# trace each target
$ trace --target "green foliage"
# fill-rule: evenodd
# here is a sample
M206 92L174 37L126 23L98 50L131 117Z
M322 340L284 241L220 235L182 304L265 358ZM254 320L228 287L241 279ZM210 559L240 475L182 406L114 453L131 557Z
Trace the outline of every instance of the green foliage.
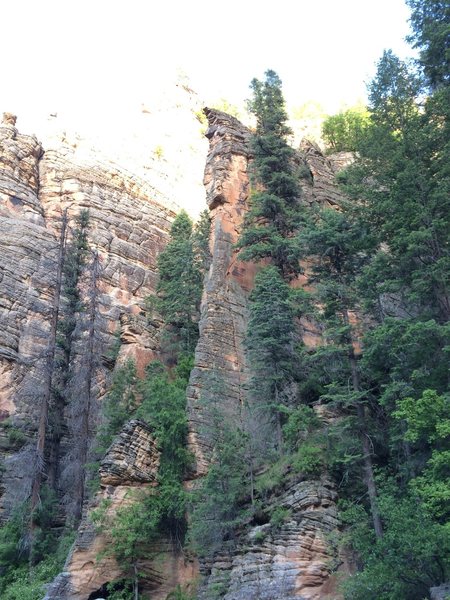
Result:
M185 392L192 363L192 355L180 355L177 367L170 374L161 362L156 361L148 365L145 379L136 387L134 364L126 364L127 370L119 379L118 388L112 386L110 396L118 399L109 413L112 418L106 432L109 436L116 431L124 416L128 420L131 415L144 419L151 425L161 453L157 487L130 494L129 502L112 514L109 502L104 502L90 514L99 531L107 532L111 542L105 552L116 557L123 567L128 579L125 586L114 581L117 598L127 597L127 588L138 589L140 575L137 568L140 559L155 555L155 542L165 535L179 548L183 543L185 531L186 494L182 482L190 462L190 456L186 449L187 423L185 408L186 400ZM140 405L136 409L135 400L137 388L142 397ZM129 406L125 414L123 410L124 406Z
M201 556L208 556L220 549L232 549L236 540L236 533L248 518L248 509L244 505L249 496L248 463L246 455L246 442L244 433L227 422L221 417L216 430L215 459L213 463L192 496L192 508L190 528L190 537L193 548Z
M209 244L211 221L209 210L205 209L200 215L199 219L195 225L192 236L192 240L196 265L202 276L208 271L212 258Z
M310 407L306 405L301 405L295 408L287 409L284 411L288 416L287 421L283 426L283 434L285 443L288 449L292 451L297 450L300 444L305 441L308 435L318 429L321 423L315 411Z
M270 523L273 529L278 529L286 522L287 522L291 515L291 511L284 507L276 507L271 514Z
M383 323L368 333L364 341L365 351L362 361L362 366L380 386L380 403L394 411L397 399L413 395L417 397L430 387L443 394L447 388L447 378L448 346L450 339L450 328L448 324L442 325L433 320L423 321L412 319L402 319L386 318Z
M253 541L258 545L263 543L267 536L267 532L262 530L258 530L253 536Z
M257 275L255 279L255 286L250 296L249 307L250 312L245 342L249 361L252 369L251 394L254 398L254 404L260 412L267 411L270 419L280 420L279 414L281 405L286 402L286 388L293 378L293 369L296 357L293 348L293 322L294 314L289 287L282 278L277 268L273 266L263 268Z
M158 501L153 501L152 492L139 490L129 496L129 502L112 514L109 503L105 503L91 513L90 517L100 531L107 531L111 541L106 550L107 554L115 556L125 568L126 571L131 571L137 560L143 556L151 542L157 539L160 516L160 507Z
M449 12L442 4L431 0L411 0L413 33L412 39L421 51L422 72L401 61L390 51L385 52L379 63L377 74L370 87L370 119L358 137L356 147L359 157L341 179L354 204L344 205L343 218L349 218L355 241L338 245L351 260L343 265L346 281L335 271L333 298L343 298L348 306L358 308L361 304L370 312L371 328L362 345L363 354L357 365L360 381L359 394L345 392L343 373L328 371L328 385L322 397L324 401L336 401L346 410L363 402L374 461L385 478L394 478L380 488L376 502L383 524L383 535L376 540L364 507L354 505L341 514L348 523L348 538L359 562L360 572L349 578L344 587L347 599L421 599L428 594L429 587L444 582L449 577L448 510L450 496L449 449L448 376L449 320L450 316L448 231L449 227L449 134L450 96L444 84L448 71L448 59L443 41L449 30ZM339 475L341 494L353 500L362 492L354 486L353 465L359 459L357 449L350 442L361 429L357 421L347 414L329 432L328 438L335 447L331 453L331 471ZM331 302L327 294L324 313L332 316L340 304ZM348 334L342 327L334 332L343 343ZM329 251L335 253L334 236L328 231ZM324 264L323 251L316 254ZM346 285L339 290L338 280ZM319 350L323 356L330 352Z
M211 108L224 112L242 121L242 111L237 105L230 103L226 98L221 98L215 102L211 103Z
M447 321L450 315L449 286L448 216L450 212L448 165L450 146L448 134L449 97L440 93L426 101L424 109L420 91L420 81L414 73L391 52L386 52L379 63L377 75L370 88L371 120L358 148L361 159L347 170L347 192L363 202L364 222L377 234L378 243L371 254L371 263L363 275L361 288L364 294L374 302L382 294L391 295L408 314L416 312L440 322Z
M395 493L397 487L394 483L384 486L379 494L378 502L384 525L384 535L382 539L375 541L373 533L368 523L367 515L364 510L356 505L351 505L341 512L341 517L347 526L347 540L364 566L362 570L346 580L343 586L346 600L402 600L406 598L413 600L421 600L427 595L431 586L444 582L449 575L450 563L450 548L448 535L444 527L435 523L414 496Z
M362 106L357 106L327 117L324 121L322 127L322 136L330 152L356 151L361 137L368 122L368 113L366 108Z
M15 565L26 559L26 543L24 536L27 522L26 519L26 506L17 508L11 517L4 523L0 529L0 567L3 577L8 577L8 572L14 570Z
M442 396L438 395L435 390L426 389L420 399L415 399L410 397L399 400L398 404L398 408L393 414L394 417L405 420L407 424L407 430L405 434L405 439L412 442L417 442L420 438L424 438L427 442L432 443L444 438L450 435L450 404L448 400Z
M65 253L63 271L63 286L62 291L65 302L63 308L62 316L58 322L58 330L57 343L62 352L59 364L60 371L62 372L60 385L62 394L64 391L64 383L67 378L67 373L71 349L72 337L76 324L75 314L82 309L79 287L79 280L85 263L88 250L87 233L89 222L89 211L83 209L76 218L76 227L73 232L71 242L66 246Z
M448 84L450 76L450 56L448 39L450 32L450 9L447 3L436 0L407 0L407 4L411 9L411 24L413 32L409 39L415 48L420 48L420 62L430 85L434 88Z
M74 532L68 532L59 537L53 534L51 542L46 545L45 552L40 561L30 572L28 562L26 530L28 524L25 505L15 511L13 515L0 529L0 568L1 572L0 585L0 593L2 600L41 600L45 592L44 584L49 584L60 571L63 565L69 549L74 540ZM41 553L43 548L41 534L40 545Z
M161 455L158 477L158 497L160 515L158 525L159 530L173 536L176 540L182 540L185 532L185 521L186 495L182 483L187 470L191 462L191 457L186 448L187 428L186 405L186 388L193 358L185 356L180 362L172 379L161 363L156 362L150 363L147 369L147 375L141 387L142 402L136 414L152 425Z
M157 288L156 308L161 315L166 325L169 344L184 352L193 352L198 338L198 320L204 270L207 259L207 252L205 248L205 236L210 233L206 225L206 218L204 214L198 227L193 234L192 222L186 212L181 211L172 224L169 243L159 256L158 261L159 282Z
M314 476L319 476L324 472L325 466L325 458L323 448L315 441L311 440L309 442L302 444L292 458L292 467L294 472L300 473L311 477Z
M135 362L131 359L127 359L123 364L118 366L114 371L111 385L108 393L103 402L103 414L104 420L99 429L97 435L97 446L96 451L99 456L103 456L111 444L115 436L137 408L137 376Z
M411 488L421 497L424 505L430 514L444 523L448 523L450 516L450 405L448 398L438 395L435 390L425 390L419 399L409 398L404 398L398 401L398 409L393 413L394 417L405 421L407 425L405 439L413 443L418 451L424 451L423 445L425 444L425 455L429 457L420 475L412 479L410 483Z
M8 427L8 441L11 446L18 448L22 447L27 441L27 437L24 432L20 429L15 427Z
M166 600L195 600L195 594L194 592L190 592L184 589L181 585L177 585L176 589L173 591L167 596Z
M284 455L271 463L269 467L262 473L257 476L255 483L255 489L258 495L265 499L273 492L281 487L287 478L290 466L291 456Z
M257 123L256 132L252 139L252 149L254 154L255 180L257 187L250 198L250 208L245 217L243 230L237 246L241 249L240 257L244 260L256 260L270 258L285 278L289 279L299 273L299 251L293 234L298 228L302 221L298 200L300 193L296 178L293 172L292 161L294 152L284 139L291 132L286 124L287 118L281 88L281 82L275 72L268 70L264 82L254 79L251 84L253 98L249 103L249 111L256 115Z

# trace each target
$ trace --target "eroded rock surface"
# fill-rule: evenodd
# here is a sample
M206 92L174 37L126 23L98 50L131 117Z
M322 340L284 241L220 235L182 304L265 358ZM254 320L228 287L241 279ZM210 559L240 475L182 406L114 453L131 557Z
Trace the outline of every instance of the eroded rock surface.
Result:
M36 430L43 387L45 362L55 281L59 231L63 211L67 210L70 230L74 228L76 215L84 208L90 211L88 238L90 251L99 253L98 295L95 327L96 333L95 397L100 400L109 384L111 361L108 357L118 335L122 340L121 361L127 356L135 358L140 374L158 349L157 327L148 324L144 312L145 297L155 293L157 276L156 258L167 242L169 229L174 216L170 201L141 180L114 167L81 160L72 149L62 146L57 150L44 151L35 137L19 134L11 115L5 118L0 130L0 418L30 433ZM3 453L4 465L0 511L6 514L29 495L30 480L30 454L26 446L18 453L16 448L5 448ZM87 311L81 311L77 316L71 361L71 380L83 379L83 360L87 331ZM96 402L92 408L91 429L94 433L100 402ZM83 276L86 293L92 254L89 254ZM78 393L75 382L72 389L74 401ZM69 475L64 486L71 484Z
M124 576L124 569L116 560L113 554L105 551L110 544L107 526L102 532L97 531L90 517L91 511L107 503L106 515L111 518L119 511L139 500L142 494L158 493L155 489L160 456L150 428L144 421L135 419L126 423L114 441L101 464L100 471L101 488L91 503L90 509L86 511L78 531L76 540L66 563L64 570L49 587L45 600L86 600L90 594L103 590L106 584ZM188 589L198 574L198 566L196 561L177 551L169 540L162 539L152 546L149 546L146 558L139 561L137 566L140 573L140 592L156 600L163 600L178 584Z
M286 511L286 521L279 527L269 523L249 527L232 554L217 555L213 563L204 566L206 580L199 596L200 600L209 600L212 588L224 589L223 600L276 600L336 598L335 582L330 578L330 569L333 557L326 538L338 525L336 514L336 494L331 483L324 479L320 481L298 481L287 484L284 490L275 495L264 507L268 514L278 508Z
M237 241L250 190L248 168L250 153L248 142L250 132L236 119L222 112L205 109L210 123L206 134L210 141L210 151L206 165L204 181L212 219L211 240L212 263L205 283L200 326L200 337L196 351L195 366L191 376L188 392L188 405L191 448L197 460L197 474L204 473L207 467L213 441L210 437L209 427L211 419L207 409L211 394L220 394L222 410L230 417L236 416L244 400L245 364L243 341L246 326L248 294L251 288L255 270L254 265L239 261L234 245Z
M144 181L115 167L83 159L70 146L44 151L36 138L19 134L10 115L0 127L0 417L18 425L32 438L36 427L55 278L58 238L62 213L67 208L71 228L81 208L90 210L89 246L99 254L100 268L96 331L95 395L98 400L93 410L91 429L94 433L101 400L109 384L115 333L123 343L119 361L129 356L136 359L139 374L158 351L158 330L154 324L149 325L143 310L145 297L155 293L157 256L165 245L173 216L172 201ZM196 458L195 477L201 477L209 466L214 441L211 436L211 415L208 405L212 395L218 396L225 419L238 419L244 402L248 375L243 344L247 319L247 304L257 266L238 261L236 246L250 193L249 166L251 159L248 130L234 118L219 111L208 110L210 148L204 180L212 220L211 247L213 258L205 283L198 345L188 393L189 445ZM203 575L202 598L209 600L216 584L224 584L225 600L315 598L338 598L328 566L331 557L325 536L336 527L335 493L329 481L294 481L269 500L273 509L278 506L290 511L289 519L277 530L269 524L249 526L232 556L215 556L200 566ZM150 430L140 421L129 422L106 456L101 469L102 490L94 502L107 498L113 511L129 503L134 491L155 489L158 455ZM107 537L97 534L86 511L65 570L49 589L48 600L83 600L123 573L111 556L98 563L96 557L108 543ZM344 162L324 157L316 146L306 143L296 158L303 192L302 207L317 203L333 206L340 202L334 179L335 172ZM157 551L166 557L156 567L150 559L139 567L150 574L144 588L155 600L164 599L175 586L196 579L198 564L173 551L168 542L161 542ZM6 468L1 489L0 509L7 513L14 503L27 496L31 479L25 445L22 450L0 443ZM86 314L79 313L74 338L73 368L83 377L82 358L86 340ZM314 323L301 322L304 343L314 346L320 339L320 331ZM294 285L304 285L301 277Z
M140 420L132 420L126 424L109 449L101 463L99 470L101 485L129 485L145 483L156 483L159 464L159 453L156 442L152 435L151 430L145 422Z

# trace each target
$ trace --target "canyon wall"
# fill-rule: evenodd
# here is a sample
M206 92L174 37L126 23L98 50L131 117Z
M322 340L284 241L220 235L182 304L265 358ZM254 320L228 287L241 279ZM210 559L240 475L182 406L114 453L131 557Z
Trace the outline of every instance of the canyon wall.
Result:
M173 199L159 192L146 181L110 165L81 158L71 145L45 151L35 138L18 133L13 116L6 116L0 130L0 393L0 418L8 425L0 429L0 445L4 466L0 503L4 515L29 494L30 478L29 459L38 418L62 214L66 208L71 226L82 208L90 211L89 248L98 253L100 262L99 292L96 322L95 406L91 416L91 432L95 433L114 362L110 355L118 335L122 343L119 362L129 355L136 360L139 374L158 351L158 322L148 323L144 309L145 297L155 293L157 256L165 246L174 212ZM257 267L238 260L236 245L250 193L249 167L251 160L248 130L234 118L219 111L206 109L209 127L206 133L210 145L204 180L211 217L212 263L204 285L199 339L188 391L189 444L196 461L189 487L206 472L212 452L210 397L218 394L224 418L240 421L246 390L247 372L243 343L247 319L247 302ZM327 535L336 528L336 493L326 477L316 481L301 478L287 480L268 501L267 513L278 507L289 511L290 519L275 531L267 522L250 524L233 555L216 555L199 565L194 558L174 553L167 542L160 542L158 563L147 561L139 567L147 573L145 592L157 600L163 600L174 587L200 581L199 598L209 600L220 586L225 600L312 598L336 598L334 575L330 575L330 561L339 562L328 547ZM101 492L91 501L93 507L106 497L114 511L128 501L130 490L154 486L158 455L151 431L137 422L128 423L101 465ZM112 557L97 560L108 540L95 532L86 509L65 570L49 588L47 600L85 600L101 596L105 584L122 574ZM326 158L314 144L305 143L296 157L302 192L301 204L305 209L315 203L332 206L340 202L333 175L348 157ZM81 371L87 331L85 312L78 313L72 369ZM318 325L304 321L300 326L305 344L314 345L320 341ZM19 443L11 437L11 427L26 433ZM71 445L69 434L64 447Z
M96 341L95 388L96 403L91 414L91 430L95 431L101 400L109 383L112 362L110 354L118 336L122 343L120 361L127 355L135 358L140 373L157 351L157 326L148 324L144 312L144 299L155 292L157 256L166 243L174 213L168 201L159 196L142 181L116 169L79 161L71 148L45 152L36 138L19 134L13 116L6 116L0 128L0 325L0 417L3 422L1 443L3 464L0 510L6 514L29 495L31 442L36 430L44 382L44 373L56 272L59 234L63 211L67 209L69 228L75 227L75 218L82 209L89 209L88 254L85 270L89 271L93 250L99 255L98 293L95 326ZM71 378L76 380L83 363L87 332L87 310L78 312L74 337ZM20 440L10 434L21 430Z

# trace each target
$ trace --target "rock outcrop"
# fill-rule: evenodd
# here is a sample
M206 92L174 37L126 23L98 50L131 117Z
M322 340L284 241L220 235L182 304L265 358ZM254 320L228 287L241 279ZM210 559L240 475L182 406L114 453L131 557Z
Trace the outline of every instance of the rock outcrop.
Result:
M196 351L195 366L191 376L188 392L188 407L190 434L190 446L197 460L197 474L203 474L207 468L212 443L208 426L211 420L207 409L208 395L214 387L220 389L221 409L230 416L236 416L244 400L245 364L243 341L246 325L247 312L246 305L254 274L254 266L239 261L234 245L237 241L250 190L248 168L250 154L249 145L249 131L236 119L224 113L206 109L210 125L205 135L210 139L210 151L206 165L204 182L207 192L207 202L211 212L211 238L210 243L212 258L210 270L205 282L200 325L200 336Z
M207 468L213 445L209 404L213 394L220 396L220 410L225 418L238 423L245 398L248 373L243 347L247 318L247 303L257 268L254 264L240 262L235 244L239 236L249 197L251 153L249 142L250 132L236 119L220 111L206 109L209 125L206 135L210 141L204 180L212 219L211 247L213 259L205 284L200 325L200 336L188 392L189 436L190 446L197 460L196 477L202 476ZM325 537L337 526L335 500L335 493L330 482L307 481L294 483L274 501L273 507L280 506L292 512L292 519L275 532L268 526L250 529L232 556L225 557L220 554L200 566L203 578L199 596L205 600L212 597L213 590L220 588L227 600L313 598L337 597L329 568L331 556ZM333 206L339 203L340 195L335 182L335 174L339 164L325 157L315 144L305 143L296 157L302 192L301 204L306 210L310 205ZM305 344L313 346L320 342L320 331L316 324L302 320L301 333ZM292 285L303 285L302 277Z
M116 438L101 462L99 470L100 481L102 485L129 485L145 483L156 484L159 465L159 452L149 426L142 420L132 420L127 423Z
M144 493L155 493L156 480L160 456L149 426L142 420L131 420L125 424L108 451L100 467L101 488L91 503L90 510L107 505L106 517L115 515L121 509L139 500L140 495ZM123 576L123 569L111 553L105 552L109 544L108 529L98 533L87 512L84 517L78 531L76 540L67 560L64 570L49 587L45 600L85 600L92 594L104 592L107 584ZM181 553L174 550L169 540L159 540L156 547L149 547L148 558L139 561L138 569L141 574L141 592L157 600L163 600L178 585L188 586L194 579L199 569L195 560L189 559Z
M263 507L268 513L282 508L287 516L281 525L263 524L249 527L232 554L218 554L212 564L205 566L205 583L199 596L200 600L209 600L212 589L223 589L223 600L250 600L327 599L336 599L336 581L330 574L333 560L337 562L331 551L326 536L337 528L336 505L336 493L331 483L325 479L319 481L293 481L287 484Z

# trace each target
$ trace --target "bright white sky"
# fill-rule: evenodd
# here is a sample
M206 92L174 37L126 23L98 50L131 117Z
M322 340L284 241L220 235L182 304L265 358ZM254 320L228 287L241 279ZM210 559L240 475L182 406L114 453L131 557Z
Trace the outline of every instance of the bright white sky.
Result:
M408 10L403 0L218 0L13 0L3 2L0 8L2 57L0 71L0 110L9 110L21 116L36 111L55 112L65 108L82 121L87 113L112 114L125 113L128 107L147 102L181 71L187 75L193 87L207 103L223 97L234 103L240 103L249 95L248 84L254 76L261 78L268 67L277 71L284 83L285 96L289 105L299 105L308 100L320 101L328 112L335 112L343 103L352 104L365 95L365 87L384 48L391 48L402 57L411 52L402 40L408 32Z

